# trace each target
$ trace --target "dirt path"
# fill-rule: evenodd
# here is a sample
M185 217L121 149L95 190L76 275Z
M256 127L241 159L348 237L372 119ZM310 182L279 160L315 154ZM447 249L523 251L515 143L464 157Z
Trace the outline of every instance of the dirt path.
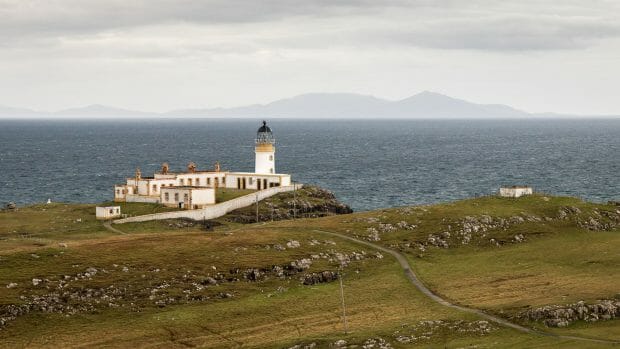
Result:
M394 250L369 242L338 233L320 230L313 230L316 232L347 240L373 248L391 255L397 260L403 269L406 276L411 283L422 293L436 302L442 305L462 311L475 314L498 324L529 334L546 336L561 339L592 342L608 344L620 344L620 341L556 334L525 327L502 318L486 313L481 310L462 306L454 304L443 298L437 295L424 285L412 270L408 260L400 253ZM110 222L103 222L105 228L116 233L125 235L126 233L118 229L111 226Z
M111 226L111 221L105 221L103 224L104 227L109 230L115 233L119 234L126 235L126 233L122 231Z
M529 328L520 325L484 312L478 309L466 307L454 304L443 298L437 295L424 285L412 270L408 260L400 253L394 250L366 241L362 240L338 233L320 230L313 230L316 232L329 235L358 243L389 254L396 258L403 269L408 279L419 291L439 304L466 312L476 314L486 319L507 327L526 333L571 340L584 341L611 344L620 344L620 342L611 340L565 335L561 335Z

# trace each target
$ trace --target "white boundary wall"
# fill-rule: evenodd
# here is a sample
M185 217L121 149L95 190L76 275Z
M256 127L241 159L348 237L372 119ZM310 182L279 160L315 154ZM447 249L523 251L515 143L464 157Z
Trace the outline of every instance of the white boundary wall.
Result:
M193 210L175 211L144 215L114 220L113 223L117 224L148 221L155 220L174 219L183 218L197 220L206 220L218 218L234 210L252 205L256 202L257 195L259 201L280 193L287 192L302 188L303 184L294 184L296 185L286 186L274 187L259 191L201 209Z

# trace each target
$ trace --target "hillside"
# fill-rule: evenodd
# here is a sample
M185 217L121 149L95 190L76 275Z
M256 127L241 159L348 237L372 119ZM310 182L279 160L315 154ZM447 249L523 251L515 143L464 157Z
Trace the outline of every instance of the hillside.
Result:
M561 197L534 196L517 199L487 197L430 206L405 207L316 218L274 221L267 214L272 207L288 208L291 198L284 195L258 207L262 223L240 224L249 212L237 212L209 224L171 221L115 225L123 234L109 231L93 218L94 205L37 205L10 212L0 212L0 306L0 347L80 347L251 347L296 348L337 347L392 348L419 347L606 347L610 344L573 338L541 336L501 325L486 318L437 303L413 286L389 250L404 257L423 283L436 294L453 303L482 310L521 325L557 335L620 341L620 311L618 267L620 263L620 207ZM344 332L338 275L343 278L348 332ZM297 197L299 207L319 196L332 200L318 191ZM157 209L138 206L129 209L147 212ZM319 202L309 206L323 207Z
M516 118L531 117L535 115L502 105L490 105L473 103L437 93L426 91L401 100L392 101L364 95L343 93L318 93L306 94L276 101L266 104L224 109L190 109L168 112L169 116L218 117L263 117L267 115L271 117L296 118L401 118L405 119L436 118Z

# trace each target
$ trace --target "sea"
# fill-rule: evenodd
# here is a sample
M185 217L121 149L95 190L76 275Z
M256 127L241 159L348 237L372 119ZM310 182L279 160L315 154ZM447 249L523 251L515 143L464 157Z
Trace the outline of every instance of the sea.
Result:
M444 120L323 120L275 119L268 121L276 139L276 170L280 173L291 173L295 182L318 185L335 193L339 199L357 211L397 206L439 203L496 193L501 185L529 185L539 192L577 197L597 202L620 199L620 119ZM10 201L22 205L48 201L61 202L95 203L113 199L113 184L122 183L139 167L145 176L150 175L167 162L173 170L183 171L191 160L201 169L212 169L217 160L225 171L254 171L254 139L261 120L249 119L167 119L132 120L0 120L0 205Z

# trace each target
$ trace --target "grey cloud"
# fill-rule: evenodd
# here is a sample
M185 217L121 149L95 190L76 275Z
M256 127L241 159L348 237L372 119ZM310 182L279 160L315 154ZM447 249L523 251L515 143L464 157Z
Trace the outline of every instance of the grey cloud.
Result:
M234 28L239 34L230 38L228 43L213 44L211 38L193 38L194 42L175 45L178 54L192 53L253 52L261 49L304 48L322 49L343 46L362 48L396 45L438 49L456 49L505 51L576 49L587 47L602 39L620 37L620 21L611 15L617 15L618 6L608 2L592 0L586 5L574 0L558 1L537 1L503 2L484 0L459 1L453 0L382 1L326 0L266 0L262 1L230 0L197 1L193 0L119 0L97 1L73 0L20 0L12 1L0 0L0 47L22 47L43 48L60 44L59 39L76 41L76 45L85 38L96 42L99 38L102 46L110 45L97 36L103 33L113 33L120 38L130 38L136 29L154 27L171 27L187 25L199 27ZM266 25L280 29L278 33L261 37L254 33L256 25ZM140 57L145 50L121 47L121 54L131 55L132 50Z
M620 23L609 20L577 17L567 18L555 16L501 16L492 18L464 19L454 19L427 24L422 27L407 30L384 33L381 37L402 44L427 48L446 49L495 50L505 51L578 49L590 46L600 39L620 37Z
M289 16L324 16L347 15L358 13L367 13L373 9L401 3L397 1L378 2L374 1L321 0L317 1L289 0L271 0L259 1L237 0L212 0L208 1L186 0L158 0L126 1L122 0L92 1L77 0L51 1L24 0L6 1L0 0L0 33L18 35L66 34L92 32L142 26L181 23L218 24L229 23L247 23L278 20Z

